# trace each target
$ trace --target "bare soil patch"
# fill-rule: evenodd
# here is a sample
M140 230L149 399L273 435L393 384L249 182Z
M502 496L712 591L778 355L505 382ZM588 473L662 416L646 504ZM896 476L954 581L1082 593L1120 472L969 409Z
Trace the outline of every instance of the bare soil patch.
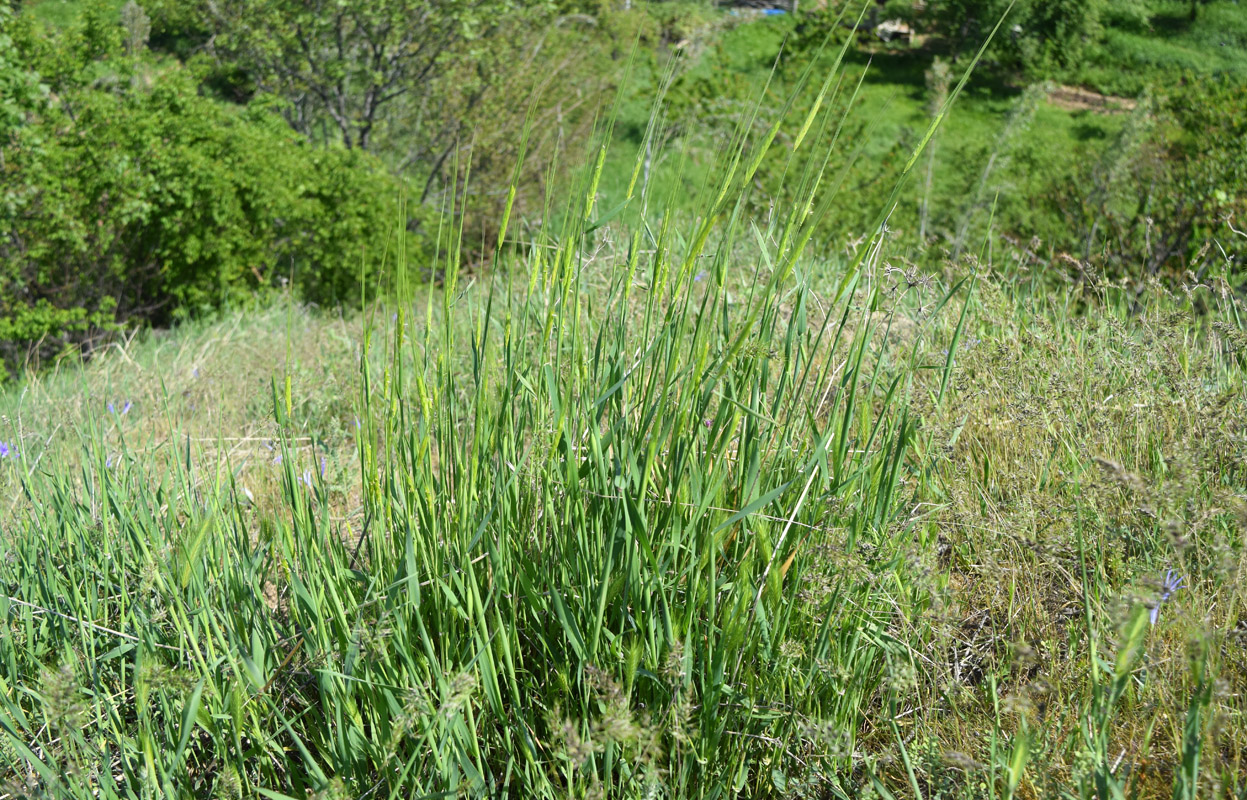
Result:
M1103 113L1123 112L1133 110L1137 104L1135 100L1129 98L1105 95L1094 91L1077 87L1065 86L1058 86L1049 96L1049 102L1059 108L1070 110L1088 110Z

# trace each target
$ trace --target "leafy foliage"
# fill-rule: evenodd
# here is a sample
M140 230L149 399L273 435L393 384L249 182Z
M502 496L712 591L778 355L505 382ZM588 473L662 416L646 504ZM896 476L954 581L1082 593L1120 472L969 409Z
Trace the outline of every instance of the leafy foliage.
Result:
M386 0L364 3L288 0L160 0L153 8L159 30L180 31L182 38L200 37L202 50L212 58L211 80L230 87L236 98L259 97L281 111L293 128L315 143L375 152L394 172L412 179L414 200L443 208L449 195L466 197L457 212L470 215L472 232L487 239L501 210L518 161L528 191L517 207L536 213L549 163L585 141L605 92L622 67L618 41L631 33L615 28L621 17L605 5L505 0ZM470 185L462 180L465 173L475 176Z
M402 227L396 204L402 186L362 153L314 148L262 105L240 111L199 95L196 76L177 65L155 68L121 56L120 27L89 14L82 26L58 36L45 35L34 26L10 19L11 42L3 56L8 81L27 88L5 104L7 117L22 119L3 143L3 205L0 209L0 335L10 365L28 353L44 357L113 324L146 321L160 324L222 306L243 303L292 275L308 300L347 301L357 293L359 267L366 249L383 250L391 228ZM53 88L51 95L37 90L41 79Z
M1144 96L1126 124L1099 158L1056 184L1044 201L1063 217L1061 228L1044 230L1045 237L1081 260L1093 262L1096 273L1112 277L1160 273L1187 281L1187 270L1203 279L1211 268L1241 287L1247 276L1240 266L1247 253L1247 237L1234 233L1247 213L1247 196L1243 189L1247 171L1247 154L1242 146L1247 130L1238 110L1247 99L1247 80L1228 75L1210 76L1187 73L1176 88L1161 96Z
M1237 79L1229 75L1211 76L1188 73L1181 80L1180 89L1167 96L1166 108L1181 129L1181 136L1174 145L1172 161L1178 165L1179 183L1175 192L1193 205L1192 214L1200 219L1206 233L1211 226L1208 222L1226 217L1247 217L1247 119L1242 112L1247 106L1247 79Z
M161 3L156 12L171 7L172 13L192 18L211 35L212 51L242 68L261 89L286 99L288 120L297 129L310 136L327 117L346 147L367 147L388 106L406 94L419 93L438 78L445 61L458 45L476 39L520 8L530 7L505 0L456 0L434 3L423 0L387 0L365 3L287 0L242 0L183 2Z
M23 64L22 54L17 48L10 32L15 15L12 10L0 5L0 144L6 143L26 120L27 115L43 107L47 98L47 87L41 84L39 75Z

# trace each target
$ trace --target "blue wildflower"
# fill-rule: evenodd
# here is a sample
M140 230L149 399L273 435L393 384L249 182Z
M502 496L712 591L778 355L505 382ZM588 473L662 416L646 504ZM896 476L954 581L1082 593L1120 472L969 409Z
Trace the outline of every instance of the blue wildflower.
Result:
M1152 625L1156 624L1161 606L1170 600L1174 593L1183 587L1183 579L1171 569L1167 571L1161 588L1161 592L1157 602L1150 610L1149 617Z
M17 459L19 455L16 449L7 442L0 441L0 459L8 458Z

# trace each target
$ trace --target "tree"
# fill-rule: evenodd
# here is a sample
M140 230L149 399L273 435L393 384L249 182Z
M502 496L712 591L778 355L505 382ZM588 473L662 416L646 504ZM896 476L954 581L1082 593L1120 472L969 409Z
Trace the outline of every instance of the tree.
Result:
M1104 0L1033 0L1026 9L1023 25L1025 37L1032 48L1025 60L1026 65L1039 67L1044 70L1053 67L1068 67L1077 63L1086 44L1099 36L1102 28L1102 18L1109 4Z
M1190 0L1189 11L1189 18L1193 21L1198 18L1200 6L1207 5L1210 0Z
M552 162L587 141L601 103L619 70L611 54L619 44L636 38L634 15L619 14L590 0L152 0L153 36L174 41L193 64L196 50L212 59L204 86L244 102L275 102L293 128L315 143L369 151L415 187L411 199L435 207L448 191L458 196L457 209L487 240L507 195L505 188L519 168L525 186L512 204L518 218L529 203L543 203L542 183ZM420 219L407 220L412 230L420 230ZM581 8L597 8L601 14L578 13Z
M991 45L992 56L1014 67L1024 68L1044 76L1055 67L1067 67L1076 63L1086 43L1099 35L1104 14L1109 7L1107 0L1018 0L1012 3L1007 0L933 0L928 7L928 17L936 33L943 35L950 45L954 56L976 51L999 21L1005 20ZM1121 0L1121 5L1133 5L1137 0Z
M1204 281L1209 270L1228 268L1228 279L1241 291L1247 276L1241 266L1247 256L1247 238L1237 234L1247 216L1247 121L1239 111L1247 104L1247 82L1233 76L1186 73L1162 96L1145 93L1113 142L1094 160L1089 159L1064 177L1048 197L1058 226L1038 233L1052 246L1073 251L1110 278L1160 274L1188 282L1188 270Z
M1009 11L1009 2L1005 0L936 0L928 5L926 15L932 30L948 42L954 61L963 53L976 50L991 31L997 21ZM1020 13L1015 9L1009 22L1015 24ZM1003 38L996 38L996 48L1002 47Z
M1167 247L1175 254L1186 255L1192 248L1225 234L1227 220L1241 225L1247 210L1247 120L1241 111L1247 104L1247 81L1227 74L1209 76L1187 72L1165 101L1165 111L1182 131L1167 153L1173 182L1156 202L1158 212L1173 220L1170 232L1164 232L1158 248ZM1242 259L1243 240L1236 236L1226 243L1230 253Z
M368 149L389 105L400 98L419 93L437 78L440 66L460 47L484 36L515 15L541 12L545 5L504 0L370 0L366 2L342 2L338 0L192 0L192 11L210 35L209 51L243 69L261 90L282 97L287 102L286 117L292 126L311 138L318 138L324 125L331 125L345 147ZM175 11L186 3L166 0L160 11Z

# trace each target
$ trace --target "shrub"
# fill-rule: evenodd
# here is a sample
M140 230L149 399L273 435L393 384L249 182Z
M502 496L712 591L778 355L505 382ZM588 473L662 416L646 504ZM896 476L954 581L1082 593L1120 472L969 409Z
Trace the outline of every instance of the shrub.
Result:
M95 332L132 321L165 324L194 313L249 302L257 291L278 285L292 273L304 299L316 302L349 301L356 290L362 247L384 246L389 229L404 229L397 209L401 184L364 153L314 148L262 105L241 110L199 95L196 77L179 65L157 69L121 55L119 36L97 30L89 14L82 27L54 37L9 16L4 20L12 35L0 40L0 86L19 81L28 89L3 106L0 158L4 174L0 220L0 355L10 365L26 354L45 357L70 344L88 343ZM41 81L54 89L46 99L37 88Z
M1247 103L1247 81L1229 75L1213 76L1187 73L1168 95L1143 99L1131 120L1102 158L1060 184L1049 196L1052 210L1066 219L1064 238L1053 242L1085 259L1094 257L1098 269L1114 277L1165 274L1185 280L1188 268L1201 278L1216 265L1234 265L1242 263L1245 237L1232 234L1247 214L1247 155L1241 144L1247 139L1247 124L1238 111ZM1241 267L1238 271L1230 280L1242 281Z

